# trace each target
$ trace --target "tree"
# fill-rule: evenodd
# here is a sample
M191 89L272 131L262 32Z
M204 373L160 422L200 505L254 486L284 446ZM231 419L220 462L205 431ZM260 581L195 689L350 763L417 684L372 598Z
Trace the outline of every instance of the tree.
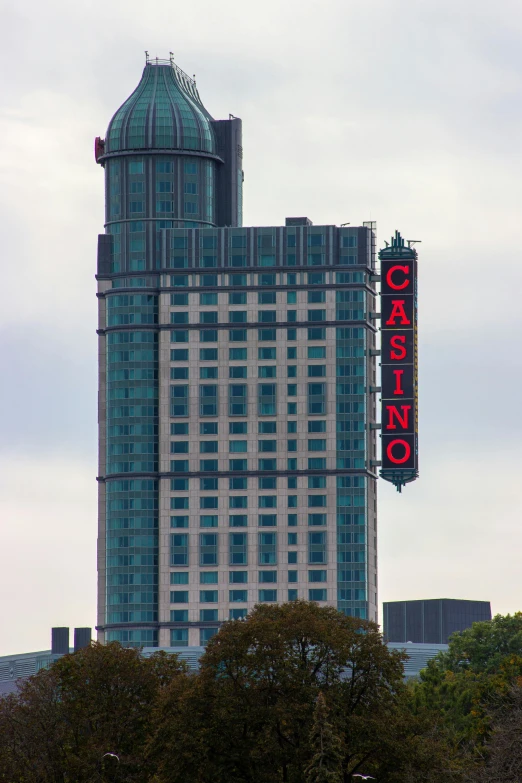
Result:
M343 750L342 743L328 719L329 711L323 693L319 692L314 713L314 721L310 735L310 747L313 755L305 771L306 783L339 783L342 779L342 772Z
M334 609L304 602L294 602L278 606L258 605L245 620L226 623L208 645L197 678L175 681L161 693L156 721L157 731L148 749L157 766L157 779L163 783L274 783L305 783L305 770L317 772L317 736L313 725L324 718L319 693L327 711L330 748L326 768L335 777L334 749L339 741L341 752L340 779L346 783L359 771L390 783L404 764L403 748L409 748L421 767L427 757L418 738L426 728L412 730L413 723L407 689L403 682L403 655L386 648L376 625L341 614ZM428 754L432 766L436 754ZM316 737L311 746L311 733Z
M0 780L12 783L91 783L102 780L142 781L147 770L144 760L143 750L151 729L152 710L162 688L186 670L176 657L160 653L148 659L142 657L138 650L122 648L118 643L105 645L95 644L74 654L63 657L50 668L23 682L18 693L0 701L0 733L2 737L2 749L0 753ZM108 751L119 756L118 764L102 759Z
M452 634L449 641L449 648L447 652L439 654L434 663L440 670L458 672L469 670L476 673L495 673L503 661L510 656L517 656L522 657L522 613L518 612L513 615L496 615L491 621L477 622L472 624L471 628Z

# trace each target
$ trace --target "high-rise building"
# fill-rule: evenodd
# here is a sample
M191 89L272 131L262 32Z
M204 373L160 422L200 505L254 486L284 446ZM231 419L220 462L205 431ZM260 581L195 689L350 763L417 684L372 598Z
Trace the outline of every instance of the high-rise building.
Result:
M105 168L106 222L98 247L99 347L99 592L98 627L100 638L137 646L204 645L224 620L243 617L257 602L280 602L302 598L333 606L358 617L377 620L376 491L376 344L374 272L375 226L315 226L306 218L287 218L284 226L242 228L242 164L241 119L214 121L201 102L195 83L171 61L149 60L137 89L114 115L104 140L96 140L96 159Z
M447 644L452 633L470 628L474 622L491 621L491 607L489 602L473 600L445 599L429 599L427 600L415 600L387 602L383 604L383 631L386 642L395 643Z

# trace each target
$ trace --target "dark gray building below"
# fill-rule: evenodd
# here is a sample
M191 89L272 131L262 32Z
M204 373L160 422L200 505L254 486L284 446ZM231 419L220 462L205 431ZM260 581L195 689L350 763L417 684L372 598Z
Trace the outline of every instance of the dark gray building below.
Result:
M455 632L467 629L475 622L491 621L491 606L489 602L485 601L450 599L431 599L429 600L420 600L385 602L383 606L383 629L384 637L387 642L398 643L447 644L450 636Z

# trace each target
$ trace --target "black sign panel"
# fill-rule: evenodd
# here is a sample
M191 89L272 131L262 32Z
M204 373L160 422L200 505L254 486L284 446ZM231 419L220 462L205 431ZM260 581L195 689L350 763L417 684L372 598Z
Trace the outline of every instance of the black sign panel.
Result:
M382 462L381 477L395 484L400 491L403 485L416 479L418 475L418 449L417 436L418 430L417 397L418 378L417 369L417 253L411 248L406 246L397 231L391 245L380 251L379 256L381 263L381 359L382 375L381 382Z

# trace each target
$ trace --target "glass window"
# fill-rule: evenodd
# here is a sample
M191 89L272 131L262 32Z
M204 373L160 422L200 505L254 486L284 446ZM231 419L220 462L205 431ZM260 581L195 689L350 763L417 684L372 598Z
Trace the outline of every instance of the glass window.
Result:
M229 323L247 323L247 311L229 311Z
M310 346L307 350L308 359L326 359L326 350L325 346Z
M291 533L287 533L287 541L288 545L295 546L297 545L297 533L293 532Z
M229 274L229 286L247 286L247 274Z
M199 274L199 285L203 287L216 287L218 284L218 276L215 274Z
M261 323L272 323L276 322L276 310L262 310L258 312L258 321Z
M277 525L277 514L258 514L258 527L272 527Z
M188 545L188 534L170 534L170 566L189 566Z
M205 472L218 472L218 459L206 459L204 460L200 460L200 471Z
M188 591L170 591L170 603L188 603Z
M308 526L326 526L327 522L327 515L323 513L309 513L308 516Z
M176 343L188 343L188 330L171 330L171 342Z
M189 367L175 367L170 369L170 374L171 380L177 380L188 379L189 375Z
M200 379L206 379L204 380L213 379L218 379L218 366L215 367L200 367Z
M295 476L288 476L287 479L287 487L290 489L297 489L297 477Z
M248 459L239 459L229 459L229 468L230 472L245 471L248 469Z
M308 451L326 451L326 439L308 439Z
M277 421L259 421L258 424L258 432L261 434L273 434L277 432Z
M248 496L229 496L229 508L248 508Z
M276 291L259 291L258 294L258 304L276 304Z
M248 523L248 519L247 515L229 515L229 527L247 527Z
M326 412L326 383L308 383L308 415L324 415Z
M276 342L276 335L277 329L258 329L258 341L267 341Z
M218 361L218 348L205 348L200 350L200 361Z
M297 384L287 384L287 396L296 396L297 394Z
M199 333L199 338L200 342L218 342L218 331L216 330L206 329L208 330L201 330Z
M229 387L229 416L247 416L248 399L247 394L248 385L230 384Z
M205 491L216 490L218 489L219 481L217 477L206 477L200 479L200 490Z
M188 324L189 320L188 319L188 312L170 312L170 318L171 324Z
M219 629L216 627L205 627L200 629L200 646L205 646L210 640L213 636L217 634Z
M205 528L211 528L218 527L218 515L201 515L200 518L200 527ZM210 503L200 502L200 508L217 508L217 502L214 504ZM209 501L214 500L213 498L201 498L200 501Z
M201 533L200 536L200 566L209 565L218 565L218 534Z
M243 361L247 360L247 347L242 347L240 348L229 348L229 361Z
M309 601L327 601L327 589L309 589Z
M258 378L275 378L277 369L275 365L273 366L258 366Z
M247 342L247 329L229 329L229 341L240 342Z
M326 365L308 365L308 377L326 377Z
M261 285L272 286L276 285L276 274L270 273L264 273L258 275L258 284Z
M218 385L200 385L199 389L200 403L200 411L199 409L200 416L218 416Z
M181 584L186 585L189 583L189 576L188 572L172 572L170 575L170 584L179 585Z
M297 374L297 366L295 365L287 365L288 375L289 378L295 378Z
M200 422L200 435L211 435L218 434L218 422Z
M218 603L218 590L200 590L200 603Z
M229 620L237 620L244 619L247 615L247 608L230 608L229 611Z
M171 487L171 491L188 491L189 487L189 482L188 478L177 478L175 479L171 479L170 485Z
M296 340L297 329L293 328L288 328L287 331L287 339L288 341L292 341Z
M277 571L271 570L269 571L259 571L258 576L258 581L261 583L277 583Z
M229 434L247 434L248 430L248 422L229 422Z
M263 496L259 496L258 501L258 508L277 508L277 496L273 495L265 495Z
M209 622L207 621L216 622L218 619L218 609L200 609L200 622Z
M189 524L189 520L188 516L181 516L177 515L175 516L171 516L170 518L171 528L188 528Z
M314 341L317 340L326 340L326 328L316 328L312 327L308 329L308 340Z
M259 592L259 602L277 602L277 590L273 589L260 589Z
M229 477L229 489L234 490L243 490L248 488L248 477Z
M291 583L297 583L298 581L298 574L297 570L289 570L288 573L288 582Z
M229 571L229 582L232 584L244 584L248 583L248 571Z
M218 584L218 572L215 571L211 572L200 572L200 584Z
M295 402L290 402L288 403L287 404L287 415L296 415L297 413L297 403Z
M287 350L287 359L296 359L297 357L297 351L296 347L288 347Z
M273 476L267 477L258 477L258 489L277 489L277 477L271 477Z
M247 305L247 292L229 292L229 305Z
M297 440L295 439L289 439L287 442L287 451L292 452L298 451L297 450Z
M243 452L247 452L247 440L229 440L229 451L234 453Z
M179 473L184 472L188 472L189 468L189 464L188 460L170 460L170 468L171 472Z
M218 453L218 441L200 441L200 453Z
M325 272L308 272L307 275L308 285L323 285L325 282Z
M247 602L248 598L248 594L247 590L229 590L229 602Z
M248 549L248 533L237 533L229 533L229 565L247 565Z
M288 514L287 517L287 522L288 526L297 526L297 514Z
M308 476L308 488L315 489L326 488L326 476Z
M308 495L308 507L325 507L327 504L325 495Z
M290 564L297 564L297 551L289 551L287 554L287 562Z
M199 322L203 324L214 324L218 322L218 315L217 311L202 311L199 313L200 319L199 317ZM182 314L173 313L170 315L180 315Z
M199 293L199 301L200 305L204 306L213 305L218 305L218 294L213 292L214 293ZM216 320L217 322L217 317Z
M170 356L171 361L188 361L189 355L188 349L171 349Z
M171 453L175 454L180 453L188 453L189 447L188 441L177 441L175 442L171 442Z
M258 360L276 360L276 351L277 351L276 347L259 347L258 350Z
M323 290L312 290L308 292L307 299L308 303L324 303L326 300L326 292Z
M297 431L297 421L295 420L291 420L287 421L287 432L290 433L296 433Z
M269 416L274 416L277 412L277 384L258 384L258 415Z
M308 311L307 316L308 321L326 321L326 309L313 309Z
M321 457L308 458L308 470L326 470L326 458Z
M179 293L175 294L171 294L170 299L171 306L188 306L188 293Z
M258 440L258 451L262 453L263 452L277 452L277 440L268 440L264 439L262 440Z
M287 304L296 304L297 302L297 292L295 291L287 291Z
M176 287L185 287L189 285L189 280L188 275L175 274L177 275L171 275L171 286Z

